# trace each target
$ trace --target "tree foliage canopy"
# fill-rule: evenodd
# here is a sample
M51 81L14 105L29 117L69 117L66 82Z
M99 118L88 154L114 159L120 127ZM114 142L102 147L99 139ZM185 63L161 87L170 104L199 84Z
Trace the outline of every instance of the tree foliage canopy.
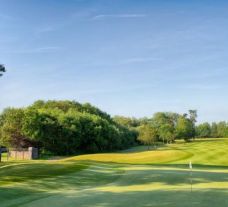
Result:
M81 152L103 152L124 149L133 146L139 141L146 145L150 145L156 141L161 141L164 143L171 143L178 139L184 138L187 141L195 136L200 137L224 137L228 136L228 125L226 122L212 123L213 124L205 123L196 126L197 111L190 109L188 114L180 114L168 112L160 112L156 113L150 118L143 118L139 119L120 116L113 117L88 103L82 104L75 101L48 101L38 100L31 105L25 108L8 108L4 110L0 116L0 145L11 147L24 147L35 146L52 153L60 155L73 154Z
M196 133L197 137L205 138L206 137L214 137L212 138L221 137L228 137L228 123L224 121L220 122L217 122L219 123L214 122L211 124L210 124L207 122L200 124L197 126L196 127Z
M138 134L133 130L131 130L126 127L115 122L108 114L89 104L82 104L72 101L36 101L34 104L26 108L21 108L17 109L11 108L4 110L0 118L0 126L1 137L0 141L3 146L20 147L37 146L55 154L63 155L66 154L72 154L85 151L88 152L98 152L122 149L127 148L134 145Z
M139 135L138 140L142 142L143 144L148 145L148 146L154 144L157 139L157 130L155 126L147 124L148 125L144 125L140 126L138 130L139 130Z

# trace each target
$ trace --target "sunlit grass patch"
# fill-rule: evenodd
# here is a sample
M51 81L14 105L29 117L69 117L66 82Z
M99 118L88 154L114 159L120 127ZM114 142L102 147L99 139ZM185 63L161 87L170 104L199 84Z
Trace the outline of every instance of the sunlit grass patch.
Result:
M114 153L93 154L76 156L59 160L14 161L6 162L0 164L0 207L13 207L17 206L30 207L41 207L52 206L59 207L66 206L72 207L76 206L85 207L90 207L94 206L103 207L141 206L164 207L162 206L175 207L190 207L194 206L205 207L228 207L228 153L228 139L206 139L189 143L179 142L175 144L163 146L155 150L147 150L147 147L141 146L130 149L125 151ZM190 172L188 166L189 160L192 160L193 166L192 179L193 187L193 191L191 194L190 185Z

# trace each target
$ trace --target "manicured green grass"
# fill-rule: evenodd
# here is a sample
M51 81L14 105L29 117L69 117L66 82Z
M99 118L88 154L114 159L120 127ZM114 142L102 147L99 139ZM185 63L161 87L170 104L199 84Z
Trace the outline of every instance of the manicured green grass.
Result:
M189 143L179 142L175 144L162 147L156 150L147 151L146 147L141 146L117 153L94 154L77 156L56 161L45 160L12 162L0 164L0 207L16 206L31 207L61 206L72 207L76 206L85 207L90 207L94 206L105 207L139 206L170 207L190 207L194 206L201 207L228 207L228 139L208 139ZM187 163L191 160L193 164L193 192L190 191L190 175Z
M146 146L141 146L130 149L119 153L97 154L84 155L71 158L68 160L86 160L106 162L122 163L135 164L187 164L191 160L194 164L201 165L205 165L228 166L228 139L201 139L193 142L187 143L183 141L178 141L174 144L166 145L155 150L148 151Z

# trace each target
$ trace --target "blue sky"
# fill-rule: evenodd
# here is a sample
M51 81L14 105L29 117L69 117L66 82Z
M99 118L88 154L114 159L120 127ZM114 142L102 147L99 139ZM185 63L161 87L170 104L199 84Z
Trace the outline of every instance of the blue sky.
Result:
M198 109L199 121L215 121L228 119L228 98L227 94L228 86L228 1L193 0L189 1L161 0L70 0L63 1L57 0L0 0L0 62L5 64L8 71L0 80L1 87L0 110L9 106L26 106L38 99L68 99L92 103L108 113L138 117L149 116L158 111L173 111L183 113L190 109Z

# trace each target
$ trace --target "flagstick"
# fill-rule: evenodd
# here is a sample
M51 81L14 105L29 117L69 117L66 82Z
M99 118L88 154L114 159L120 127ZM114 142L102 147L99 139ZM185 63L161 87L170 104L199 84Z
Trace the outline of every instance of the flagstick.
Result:
M192 192L192 165L191 160L189 164L190 172L190 178L191 190L191 194Z
M191 188L191 194L192 192L192 168L190 172L190 176Z

